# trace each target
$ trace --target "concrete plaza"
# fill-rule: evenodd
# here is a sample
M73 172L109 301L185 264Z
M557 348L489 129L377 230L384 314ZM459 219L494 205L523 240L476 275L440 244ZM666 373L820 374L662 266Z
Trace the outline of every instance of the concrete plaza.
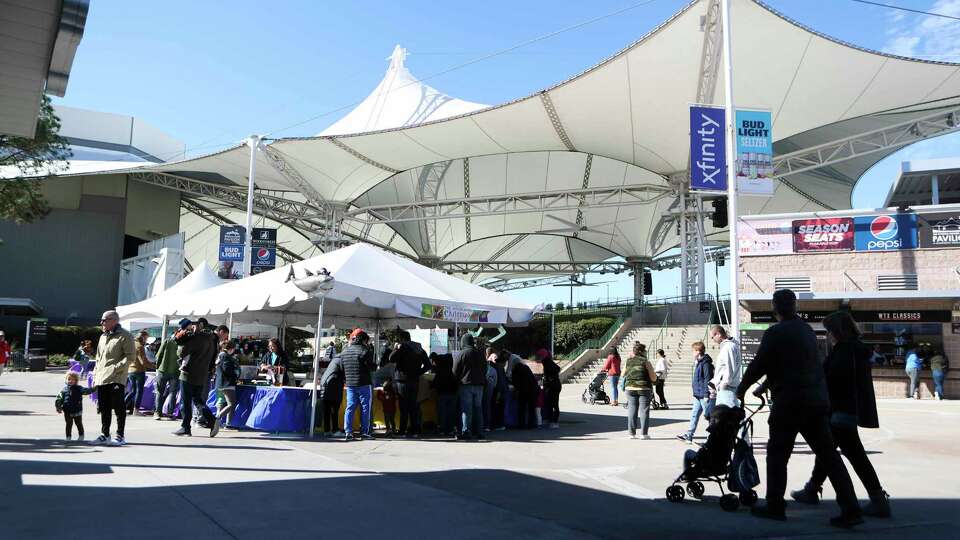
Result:
M881 430L861 430L865 445L893 502L894 519L870 520L855 533L830 529L826 520L837 511L829 485L825 489L826 503L816 507L789 506L787 523L756 520L743 508L732 514L719 509L717 485L708 485L704 501L666 502L663 491L680 472L681 456L689 446L673 438L686 427L690 408L684 395L669 396L677 407L653 413L652 441L627 439L623 409L580 404L581 386L566 385L561 398L561 430L495 432L484 442L382 439L349 443L274 436L255 432L223 432L217 437L176 438L170 435L176 424L147 417L127 418L127 447L111 448L63 441L63 420L54 410L53 400L62 383L62 372L2 374L0 389L0 538L218 538L636 538L790 538L856 534L877 538L952 538L960 526L960 489L955 471L960 430L960 402L885 400L880 403ZM801 486L814 464L808 448L800 442L790 464L790 487ZM89 440L100 431L95 407L86 400L84 419ZM766 415L759 416L756 451L763 472ZM859 495L865 496L862 486L854 479Z

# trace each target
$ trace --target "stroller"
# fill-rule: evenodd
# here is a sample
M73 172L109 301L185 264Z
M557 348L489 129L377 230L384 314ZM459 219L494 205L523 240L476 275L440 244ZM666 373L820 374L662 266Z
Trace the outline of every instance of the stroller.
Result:
M582 394L582 402L592 404L600 403L609 405L610 401L609 397L604 390L604 384L607 376L606 372L598 372Z
M720 506L725 511L732 512L737 510L741 504L751 506L757 502L758 496L754 488L760 481L752 446L753 416L765 407L766 401L761 396L761 404L754 410L738 407L717 406L711 414L708 440L699 450L687 450L684 457L684 470L666 490L666 496L669 501L678 503L684 501L685 493L698 500L703 498L705 488L702 481L716 482L721 491ZM724 482L731 493L724 492ZM686 490L681 486L681 482L686 482Z

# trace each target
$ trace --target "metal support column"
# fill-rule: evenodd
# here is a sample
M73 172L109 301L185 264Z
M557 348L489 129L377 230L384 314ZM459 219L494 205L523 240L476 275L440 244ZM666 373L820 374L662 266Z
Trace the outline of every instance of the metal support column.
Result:
M734 116L733 73L732 58L730 8L730 0L721 0L723 44L723 52L725 75L726 156L728 191L728 216L730 271L729 291L731 308L729 325L730 335L739 339L739 319L738 315L739 303L738 285L739 263L737 233L738 216L737 211L737 180L735 172L735 139L734 134L735 120Z
M931 201L933 205L940 205L939 182L938 175L933 175L931 179L931 189L932 201Z

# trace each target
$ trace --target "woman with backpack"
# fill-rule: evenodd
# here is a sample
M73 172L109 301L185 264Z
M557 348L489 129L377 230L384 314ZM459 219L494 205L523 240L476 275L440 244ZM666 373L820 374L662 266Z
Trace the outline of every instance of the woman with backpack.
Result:
M621 378L621 386L628 398L628 411L627 422L630 439L636 439L637 420L639 416L642 439L650 439L648 434L649 424L649 414L654 382L656 377L653 367L646 357L646 346L640 342L636 342L633 347L633 355L625 361Z

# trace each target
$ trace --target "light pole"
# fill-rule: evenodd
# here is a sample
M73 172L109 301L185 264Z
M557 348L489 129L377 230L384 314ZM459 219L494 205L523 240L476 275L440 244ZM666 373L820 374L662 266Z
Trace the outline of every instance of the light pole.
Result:
M738 313L739 303L738 284L739 260L737 236L737 182L735 162L736 155L734 130L735 122L735 111L733 91L733 75L731 41L730 0L721 0L721 11L723 40L722 45L725 73L726 159L727 172L729 249L730 271L729 285L730 303L729 324L732 337L739 339L739 322Z
M313 364L313 383L311 397L311 404L310 423L307 429L309 439L314 437L315 420L317 401L317 391L321 333L323 325L323 316L325 297L334 287L335 281L332 275L324 268L319 274L314 274L307 269L305 277L297 279L292 266L287 280L292 282L298 289L306 293L312 298L319 298L318 317L315 333Z

